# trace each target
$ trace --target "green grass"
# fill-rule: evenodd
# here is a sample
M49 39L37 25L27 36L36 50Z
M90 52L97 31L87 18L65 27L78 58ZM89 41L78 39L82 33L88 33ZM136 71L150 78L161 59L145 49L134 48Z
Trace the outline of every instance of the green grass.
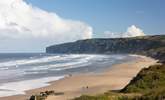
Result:
M148 67L150 68L145 68L141 70L135 78L123 89L119 91L114 92L110 91L106 92L107 93L91 96L87 95L83 95L72 100L165 100L165 64L161 64L163 65L155 65ZM53 91L45 91L47 92L43 92L38 95L34 95L37 97L37 100L45 100L45 99L49 94L52 95L52 94L55 95L55 92ZM33 100L35 99L30 99ZM42 96L43 95L45 96Z
M145 68L139 72L139 74L123 89L119 91L114 92L110 91L106 92L107 93L91 96L87 95L83 95L72 100L165 100L165 64L161 65L157 65L151 66L149 68ZM38 99L36 100L45 100L48 95L53 95L57 94L53 91L45 91L47 92L43 92L38 95L36 95L34 96ZM30 99L33 100L35 99Z
M152 90L160 88L165 87L165 64L163 65L155 65L148 68L143 69L128 85L122 90L121 91L125 93L130 93L134 92L139 93L143 93L143 94L151 91Z
M74 99L75 100L165 100L165 64L161 65L157 65L151 66L140 71L138 75L123 89L119 92L110 92L110 91L105 93L101 95L90 96L84 95Z
M96 96L91 96L83 95L79 97L74 99L75 100L109 100L108 96L104 95Z
M72 100L133 100L136 96L129 96L125 94L119 95L120 93L119 94L111 95L105 95L107 94L93 96L85 95L83 95ZM137 96L138 97L140 98L141 97Z

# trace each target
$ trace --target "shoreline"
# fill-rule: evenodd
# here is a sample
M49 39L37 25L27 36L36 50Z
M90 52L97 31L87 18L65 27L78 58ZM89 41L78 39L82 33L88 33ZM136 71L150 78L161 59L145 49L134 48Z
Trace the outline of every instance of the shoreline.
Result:
M29 98L33 94L37 94L40 92L42 92L48 90L53 90L56 92L64 92L64 95L54 96L50 96L46 99L49 100L66 100L85 94L93 95L105 92L109 90L117 90L121 89L127 85L133 77L135 77L140 70L145 67L147 67L151 65L156 64L157 60L153 59L149 57L141 56L142 55L138 56L138 59L129 62L125 62L120 64L116 64L114 65L106 71L101 73L91 74L80 74L67 77L64 78L57 81L50 82L50 85L48 86L37 89L26 91L26 95L20 95L5 97L0 97L0 100L25 100Z

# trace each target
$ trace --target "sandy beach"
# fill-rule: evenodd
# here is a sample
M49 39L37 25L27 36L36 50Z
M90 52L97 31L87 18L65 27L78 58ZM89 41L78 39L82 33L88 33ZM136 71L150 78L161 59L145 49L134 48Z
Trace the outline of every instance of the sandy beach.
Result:
M91 73L78 75L74 75L66 77L63 79L57 81L51 82L49 86L41 88L28 91L26 91L26 95L21 95L6 97L0 98L0 100L26 100L33 94L37 94L40 92L48 90L53 90L56 92L61 92L65 93L63 95L55 96L50 96L46 99L49 100L68 100L81 95L84 94L94 95L97 94L105 92L109 90L117 90L121 89L127 85L133 77L135 77L140 70L145 67L147 67L151 65L156 64L157 61L151 58L142 56L139 56L136 60L119 64L113 65L111 68L104 72L95 74Z

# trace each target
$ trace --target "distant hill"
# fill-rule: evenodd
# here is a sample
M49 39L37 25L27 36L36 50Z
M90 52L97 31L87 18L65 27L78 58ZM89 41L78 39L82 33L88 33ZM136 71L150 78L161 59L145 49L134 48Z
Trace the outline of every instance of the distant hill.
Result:
M125 54L139 54L149 56L160 60L160 62L164 62L165 56L165 35L156 35L154 36L144 36L129 38L110 38L106 39L100 38L95 39L79 40L75 42L66 43L57 45L53 45L46 48L46 52L49 53L66 53L83 54L81 53L90 54L116 54L120 53Z
M121 90L117 92L109 91L105 93L99 95L99 94L95 96L91 96L83 95L74 99L75 100L165 100L165 35L157 35L153 36L146 36L130 38L126 38L106 39L94 39L80 40L75 42L67 43L56 45L51 46L46 48L46 52L49 53L75 53L82 54L80 53L95 54L116 54L120 53L125 54L138 54L147 56L152 57L159 60L162 64L160 65L154 65L147 68L142 69L135 78L133 78L129 84Z

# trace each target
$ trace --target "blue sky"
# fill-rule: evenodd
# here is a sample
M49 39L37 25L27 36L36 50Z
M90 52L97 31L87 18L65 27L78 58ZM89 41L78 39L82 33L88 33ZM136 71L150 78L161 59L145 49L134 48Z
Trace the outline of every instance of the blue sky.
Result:
M165 0L0 0L0 52L44 52L46 47L55 44L63 43L67 42L71 42L82 39L97 38L102 38L131 37L147 35L160 34L165 34Z
M27 2L38 7L48 11L57 13L60 17L71 19L83 21L87 23L92 26L95 34L94 36L101 36L104 31L109 30L113 32L125 32L127 27L133 25L135 25L143 30L145 33L150 34L165 34L165 6L165 0L27 0Z

